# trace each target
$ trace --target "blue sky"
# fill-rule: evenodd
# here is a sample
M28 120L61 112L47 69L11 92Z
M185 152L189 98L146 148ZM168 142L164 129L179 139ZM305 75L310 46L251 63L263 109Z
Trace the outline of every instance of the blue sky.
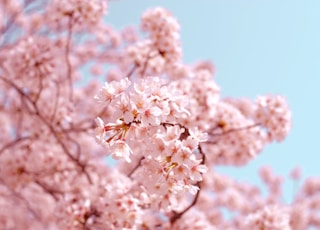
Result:
M319 79L320 73L320 1L314 0L214 0L185 1L179 0L141 0L137 1L123 0L109 1L109 13L107 20L118 29L128 24L137 25L144 10L156 6L162 6L170 10L179 21L182 28L181 35L185 62L192 63L201 59L210 59L216 66L216 81L221 86L223 96L246 97L253 98L258 95L267 94L280 94L285 96L289 102L293 115L293 126L292 131L288 138L283 143L270 145L261 154L245 168L226 168L220 170L242 180L258 183L257 170L261 165L272 165L275 172L285 175L296 165L302 165L304 176L313 176L320 175L320 159L319 155L320 129L320 111L318 99L320 99ZM292 195L292 187L287 184L286 189L286 196Z

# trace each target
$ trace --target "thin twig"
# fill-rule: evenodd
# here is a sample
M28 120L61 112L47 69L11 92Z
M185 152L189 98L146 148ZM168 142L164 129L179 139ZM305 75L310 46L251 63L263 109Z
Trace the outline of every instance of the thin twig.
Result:
M214 136L220 136L235 132L241 131L253 128L260 126L260 123L254 123L256 124L252 124L247 126L236 128L231 129L226 131L224 131L220 133L208 132L209 135Z
M73 92L72 75L72 68L71 63L69 58L71 42L72 34L72 29L73 17L71 14L69 17L68 25L67 42L66 46L65 59L67 66L67 76L69 88L69 100L72 101L73 99Z
M135 63L132 68L130 70L126 76L129 80L130 78L133 74L137 68L137 66Z
M19 94L24 96L31 104L32 105L34 110L35 110L35 115L39 117L39 118L47 127L53 135L58 143L65 153L69 158L71 160L80 168L82 172L84 172L89 182L92 183L92 180L88 173L86 172L85 168L85 164L84 164L71 154L64 142L61 139L60 135L56 131L54 127L44 118L38 109L34 101L26 94L14 83L7 79L1 76L0 75L0 79L10 85L17 90Z
M32 138L28 136L26 137L20 137L13 141L8 143L5 145L0 149L0 155L7 149L8 149L15 146L16 145L21 142Z
M129 172L127 176L130 177L133 175L133 174L141 165L142 160L146 158L142 157L141 157L137 165Z

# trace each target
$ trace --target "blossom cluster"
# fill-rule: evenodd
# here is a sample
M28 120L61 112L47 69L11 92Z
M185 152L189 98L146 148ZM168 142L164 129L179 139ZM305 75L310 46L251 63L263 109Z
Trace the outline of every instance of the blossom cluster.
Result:
M148 10L143 15L141 21L141 29L149 34L148 38L133 45L128 47L127 51L129 56L134 62L138 66L140 74L143 75L147 72L150 74L160 74L164 71L167 71L173 67L173 64L181 60L182 52L180 44L180 36L179 32L180 28L179 24L175 18L165 9L160 7Z
M97 133L97 140L107 147L114 159L124 159L128 162L131 162L131 155L136 158L141 158L141 162L142 170L137 172L135 176L153 196L157 195L156 200L160 197L166 197L166 204L162 203L163 208L170 208L174 201L170 200L171 193L176 194L187 191L195 194L198 188L195 183L202 180L201 174L206 172L206 167L202 164L202 160L198 149L199 143L205 141L205 135L201 133L196 129L188 129L183 127L178 123L179 119L189 115L188 111L183 108L184 98L176 89L174 94L171 93L172 87L168 84L155 77L151 78L142 79L132 84L129 79L123 79L118 82L105 83L105 86L101 89L96 97L99 101L105 103L114 110L109 119L116 122L105 124L101 118L97 118L98 128L96 129ZM136 145L137 140L143 140L142 146Z
M43 37L28 37L21 40L14 48L10 49L9 56L7 56L4 64L6 73L13 77L16 76L24 80L26 82L32 80L37 77L43 77L41 78L49 77L54 73L54 69L56 65L56 62L54 56L55 54L53 53L55 49L53 49L54 44L48 39ZM18 74L19 72L20 76L17 76Z
M104 14L106 13L107 6L106 1L96 0L52 0L48 6L48 10L51 14L50 15L50 20L59 24L64 23L74 26L84 29L90 29L91 26L95 26L100 23ZM69 23L72 22L72 24Z
M267 206L262 210L260 210L257 212L248 216L246 220L248 229L261 229L272 230L277 229L286 230L290 230L289 220L289 216L285 211L280 208L275 206L271 206L271 207Z
M287 102L284 97L280 96L261 96L257 98L257 103L256 120L263 126L267 129L268 139L271 141L275 140L279 142L283 140L288 134L290 130L291 126L291 114L288 108Z

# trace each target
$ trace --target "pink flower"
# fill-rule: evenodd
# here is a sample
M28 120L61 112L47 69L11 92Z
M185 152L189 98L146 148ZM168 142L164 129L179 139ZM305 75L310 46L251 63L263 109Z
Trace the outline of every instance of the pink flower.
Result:
M128 96L124 94L123 93L117 101L116 100L115 106L117 110L113 113L114 120L120 119L119 118L124 120L124 122L128 124L129 123L133 121L134 117L134 112Z
M119 81L113 81L110 83L105 82L105 86L101 88L101 89L98 94L98 95L95 96L95 100L96 99L102 102L106 102L109 104L113 99L113 98L117 96L126 90L129 86L131 84L128 78L124 78L126 79L122 79Z
M156 125L160 125L161 122L160 117L162 115L162 111L159 107L155 106L153 106L148 108L142 113L141 113L139 117L140 117L141 123L143 126Z
M202 174L206 173L208 170L208 168L204 165L196 165L192 167L191 166L190 173L190 179L194 181L202 181L203 177L202 178Z
M194 138L196 141L200 142L204 142L208 140L208 134L200 131L199 130L196 126L195 128L193 128L189 129L190 136Z
M110 84L106 83L105 82L105 86L101 88L99 92L94 98L98 100L98 101L110 103L115 95L115 90Z
M128 162L131 162L130 156L132 153L132 151L125 141L121 140L117 140L115 141L110 143L109 150L113 158L117 160L120 159L124 159Z
M164 142L168 144L170 142L178 140L180 137L180 136L185 130L176 125L172 126L167 126L166 128L166 132L164 133L158 133L157 136L159 138L161 138Z
M131 84L130 80L128 78L124 78L119 81L113 81L110 83L110 87L112 87L116 95L120 94L126 90Z
M172 159L173 162L177 162L179 165L182 164L187 165L191 165L193 164L194 156L189 148L183 147L182 148L177 151L177 152L173 154Z

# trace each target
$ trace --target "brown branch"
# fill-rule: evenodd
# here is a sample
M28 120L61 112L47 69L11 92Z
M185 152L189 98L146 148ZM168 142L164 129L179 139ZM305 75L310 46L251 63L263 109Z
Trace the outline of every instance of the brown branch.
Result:
M67 42L66 46L65 59L67 66L67 76L69 88L69 100L72 101L73 99L73 91L72 74L72 68L71 63L69 58L71 42L72 34L72 30L73 16L72 13L69 17L68 25Z
M260 126L260 123L254 123L256 124L252 124L247 126L236 128L231 129L226 131L224 131L220 133L208 132L209 135L214 136L221 136L231 133L245 130L253 128ZM217 128L212 129L214 130Z
M199 181L196 185L199 189L196 194L191 204L188 206L182 211L178 213L174 211L174 215L170 218L170 221L171 225L174 225L177 220L179 219L197 203L198 198L200 194L201 184Z
M8 17L8 19L3 27L1 28L0 33L0 37L2 41L0 43L0 48L6 44L8 42L6 37L5 35L13 26L16 22L16 20L19 16L33 1L34 0L26 0L24 3L22 8L23 10L19 12L16 12ZM5 15L5 12L2 12L3 15Z
M137 66L135 63L132 68L130 70L126 76L129 80L130 78L133 74L137 68Z
M142 157L141 157L137 165L129 172L127 176L130 177L133 175L133 174L141 165L142 160L146 158Z
M83 228L84 230L88 230L90 229L87 225L89 219L94 216L96 217L100 217L101 216L101 212L100 212L95 208L91 206L90 205L90 210L85 213L84 216L84 221L82 222L83 226Z
M192 203L186 207L183 211L179 212L177 212L173 211L173 215L170 219L170 222L172 226L173 226L178 219L179 219L194 206L197 202L200 194L201 188L201 181L200 181L196 183L196 186L199 188L193 199ZM202 159L200 164L205 164L206 159L205 155L202 150L200 143L198 147L199 152L202 156Z
M21 142L32 138L30 137L20 137L15 140L10 142L3 146L0 150L0 155L7 149L11 148L12 147L13 147Z
M93 123L92 125L85 127L78 127L75 125L77 128L72 127L74 128L65 129L61 130L65 133L76 133L87 132L87 131L95 129L96 127Z
M0 184L1 184L10 192L10 196L19 201L21 201L25 204L27 209L32 215L33 216L38 220L40 220L40 217L36 212L31 206L28 200L20 194L13 189L7 186L1 178L0 179Z
M148 55L143 67L141 74L141 75L143 78L145 74L147 69L149 60L157 55L153 56L150 56L151 50L149 50Z
M39 81L39 87L38 87L39 89L35 96L35 99L34 100L36 104L39 99L41 94L41 93L43 89L43 79L41 75L40 74L38 75Z
M86 171L85 168L85 164L79 161L79 159L73 156L65 144L61 139L60 134L56 132L55 128L43 117L34 101L25 93L16 84L9 80L1 76L0 77L1 80L10 85L21 95L30 103L35 111L35 115L45 124L55 138L57 142L63 150L64 152L69 158L71 160L80 168L82 172L84 172L89 182L92 183L92 181L89 175Z
M54 103L54 106L53 111L51 116L50 121L53 122L56 115L57 109L58 108L58 104L60 96L60 87L58 83L59 82L54 81L54 82L56 85L56 93L55 97L56 99Z
M53 197L55 201L58 201L59 197L56 195L61 194L59 195L63 194L63 192L51 187L50 187L37 179L34 180L34 181L38 186L42 188L42 190L49 194Z
M21 108L17 108L18 113L17 117L18 115L17 123L16 127L17 133L20 133L20 130L22 126L23 122L23 118L24 118L23 114L21 110L22 110ZM21 105L22 108L24 105L24 100L22 95L20 95Z

